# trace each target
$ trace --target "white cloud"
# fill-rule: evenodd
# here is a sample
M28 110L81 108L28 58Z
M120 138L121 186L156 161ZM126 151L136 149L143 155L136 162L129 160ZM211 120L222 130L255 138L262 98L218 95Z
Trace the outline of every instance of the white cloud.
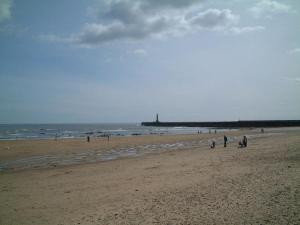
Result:
M62 42L69 43L74 41L75 39L71 37L61 37L56 35L50 34L41 34L43 35L39 35L38 39L42 41L55 42Z
M7 19L11 18L11 12L12 4L12 0L0 0L0 22L1 22Z
M252 26L248 26L244 27L233 27L229 29L230 33L236 34L236 35L249 33L261 31L265 29L265 27L261 26L256 26L250 27Z
M145 55L146 57L148 53L147 52L145 49L135 49L133 52L135 55L144 57Z
M299 83L300 83L300 77L283 77L283 79L294 82Z
M288 52L291 54L300 54L300 48L295 48L291 50Z
M269 0L262 0L257 3L256 4L254 7L250 8L250 10L255 18L266 17L270 18L273 14L287 13L291 11L291 7L288 5L277 1Z

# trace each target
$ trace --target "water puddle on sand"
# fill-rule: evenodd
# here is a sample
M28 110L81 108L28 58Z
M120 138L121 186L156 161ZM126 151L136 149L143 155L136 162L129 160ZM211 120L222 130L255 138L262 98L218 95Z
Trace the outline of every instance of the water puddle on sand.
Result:
M19 159L0 162L0 171L16 170L45 168L60 166L97 162L113 160L126 157L135 157L140 156L146 154L168 151L181 150L195 148L203 146L209 146L209 143L214 140L218 146L223 144L223 137L219 137L214 139L207 139L203 140L171 143L162 144L140 145L132 147L106 150L106 151L97 150L95 151L84 152L65 155L49 155L28 157ZM247 139L252 139L262 137L266 137L274 135L278 135L282 133L267 133L263 134L253 134L247 135ZM228 143L233 143L238 141L242 139L242 136L235 136L233 137L229 137Z

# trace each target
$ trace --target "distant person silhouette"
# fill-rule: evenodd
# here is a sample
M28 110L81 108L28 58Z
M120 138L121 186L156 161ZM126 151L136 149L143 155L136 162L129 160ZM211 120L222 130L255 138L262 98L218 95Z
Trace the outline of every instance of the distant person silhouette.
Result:
M227 136L224 135L224 146L226 149L227 145L227 140L228 142Z
M87 136L87 142L90 142L90 136Z
M247 147L247 137L245 135L243 138L243 146L246 147Z
M264 129L262 127L261 132L262 133L264 133Z
M243 136L243 140L239 142L239 148L247 147L247 137L245 136Z
M211 149L215 148L216 144L214 140L213 140L210 146Z

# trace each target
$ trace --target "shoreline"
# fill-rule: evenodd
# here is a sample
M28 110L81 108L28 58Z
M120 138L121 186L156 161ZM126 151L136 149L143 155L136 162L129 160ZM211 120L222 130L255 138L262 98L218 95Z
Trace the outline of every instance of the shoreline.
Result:
M101 138L91 138L89 144L84 138L49 140L12 140L0 142L0 167L0 172L33 169L52 168L73 165L79 165L89 163L94 163L134 157L141 157L150 154L157 154L163 152L170 152L178 150L183 150L195 148L208 148L213 139L219 147L223 145L223 135L227 135L229 139L227 144L237 146L243 135L247 135L248 139L264 138L269 136L278 134L279 130L267 130L264 134L256 129L247 129L243 130L231 131L207 134L190 134L180 135L176 134L168 135L154 135L114 137L109 140Z
M56 136L40 137L26 137L6 138L0 138L0 142L3 141L19 141L19 140L23 141L27 140L31 141L46 140L53 140L58 139L56 140L75 139L86 139L88 135L92 138L100 139L103 138L107 138L107 135L112 138L119 137L131 137L142 136L173 135L190 135L199 134L196 131L192 132L190 131L186 131L188 132L184 133L160 132L153 132L144 134L142 133L122 134L110 134L108 133L100 135L96 135L97 131L96 133L88 133L84 135L78 136L60 136L54 137ZM236 128L231 128L233 129L227 128L223 128L225 129L219 128L211 128L213 129L208 128L204 128L208 131L198 130L201 131L201 134L209 134L209 130L213 131L215 130L219 132L237 131L240 129ZM184 127L167 127L170 128L186 128ZM259 129L257 128L251 128L254 129ZM203 129L203 128L199 128L199 129Z
M149 135L172 134L190 134L197 133L197 131L208 132L208 128L198 128L176 127L144 127L140 125L136 124L122 124L117 123L115 124L60 124L56 125L50 124L39 125L41 124L29 125L31 124L25 125L20 124L12 125L0 125L0 140L11 140L28 139L32 140L43 139L53 139L58 138L62 139L77 138L84 138L88 136L102 137L106 137L107 135L115 137L118 136L134 136Z
M112 138L117 138L122 137L126 138L131 137L138 137L159 136L163 136L184 135L193 135L214 134L215 129L218 133L232 132L239 131L246 131L244 130L255 131L260 132L261 128L256 127L246 128L248 127L234 128L207 128L206 126L207 130L205 132L201 131L201 133L197 133L197 131L184 133L166 133L168 132L162 133L157 133L141 134L143 133L133 134L122 135L116 134L110 134L109 136ZM47 137L37 137L15 138L0 138L0 143L2 142L15 141L47 141L56 140L60 141L67 140L86 140L87 136L89 136L93 139L106 139L108 135L97 136L93 134L87 134L84 136L74 136L70 137L64 136L58 136L56 139L55 136ZM265 128L264 130L272 131L276 132L281 130L290 131L296 130L300 130L300 126L295 126L297 127L279 127ZM211 130L211 133L209 133L209 130ZM171 128L175 128L177 127L173 127ZM179 127L177 128L181 128L183 127Z

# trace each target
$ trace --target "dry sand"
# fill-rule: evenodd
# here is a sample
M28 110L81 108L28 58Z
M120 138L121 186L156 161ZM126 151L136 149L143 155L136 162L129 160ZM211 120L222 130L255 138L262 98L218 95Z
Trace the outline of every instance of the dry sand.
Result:
M210 150L207 145L208 140L212 138L221 139L223 134L216 134L131 137L123 137L113 138L109 143L104 139L94 140L86 144L84 140L12 141L0 141L0 164L6 161L46 155L70 155L88 151L102 152L117 148L176 143L200 143L192 145L187 145L182 149L164 149L135 157L125 157L111 161L52 167L33 169L18 168L0 172L0 225L21 225L34 224L38 225L99 224L237 224L300 224L300 130L284 130L266 133L249 139L249 146L245 149L237 149L237 141L243 134L254 135L256 131L245 130L241 132L226 133L229 137L239 137L231 140L226 150L219 144L215 150Z

